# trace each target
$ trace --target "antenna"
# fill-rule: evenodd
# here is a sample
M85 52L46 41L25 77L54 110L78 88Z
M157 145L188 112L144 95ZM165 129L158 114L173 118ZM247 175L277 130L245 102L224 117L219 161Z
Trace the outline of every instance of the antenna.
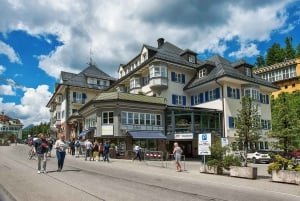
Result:
M91 66L93 61L92 60L92 53L93 55L91 48L90 49L90 64Z

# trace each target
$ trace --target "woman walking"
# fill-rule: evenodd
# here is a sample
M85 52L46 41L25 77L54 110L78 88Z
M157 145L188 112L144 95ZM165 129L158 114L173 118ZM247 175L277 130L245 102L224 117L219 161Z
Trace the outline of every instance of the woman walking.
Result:
M176 166L176 170L177 172L181 172L181 167L180 160L181 162L182 149L179 147L177 142L175 142L174 145L173 153L174 155Z
M61 172L64 164L65 154L66 156L66 150L68 147L67 143L65 141L65 135L61 134L59 135L59 139L55 142L56 154L57 159L58 163L58 170L56 171Z

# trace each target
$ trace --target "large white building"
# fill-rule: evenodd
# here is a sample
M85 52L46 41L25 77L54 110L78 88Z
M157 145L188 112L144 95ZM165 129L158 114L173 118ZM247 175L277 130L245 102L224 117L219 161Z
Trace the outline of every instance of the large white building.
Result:
M218 55L211 57L204 61L198 60L196 53L188 49L184 50L160 38L157 47L143 45L137 55L127 63L119 66L118 72L119 78L106 90L77 111L85 118L93 117L94 121L95 137L101 141L107 140L120 145L127 150L131 149L132 144L139 144L146 149L158 150L162 149L162 143L166 145L165 151L170 151L174 141L178 141L187 156L197 156L198 134L212 132L218 133L223 137L227 137L230 142L234 141L234 120L237 115L237 110L241 108L241 96L251 96L259 106L262 128L261 132L262 137L256 148L267 149L269 139L265 134L270 128L271 117L270 94L278 89L276 86L252 74L252 66L243 61L231 62ZM128 94L131 98L127 97L128 105L120 104L121 97L117 95L113 96L108 95L115 93L120 94ZM113 105L101 106L104 97ZM137 95L142 96L143 100L133 101ZM159 110L154 110L152 100L156 103ZM147 97L152 101L147 102ZM162 105L161 101L162 97L164 101ZM160 133L167 138L161 137ZM149 132L151 130L156 132Z

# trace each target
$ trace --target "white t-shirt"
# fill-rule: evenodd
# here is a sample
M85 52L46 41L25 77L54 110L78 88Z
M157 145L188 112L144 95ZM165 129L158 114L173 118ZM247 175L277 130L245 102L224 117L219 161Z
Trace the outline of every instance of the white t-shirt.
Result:
M58 151L63 152L68 148L68 146L65 141L63 141L59 139L59 141L58 139L55 143L55 147Z
M91 149L92 145L93 144L89 141L86 141L85 143L86 149Z

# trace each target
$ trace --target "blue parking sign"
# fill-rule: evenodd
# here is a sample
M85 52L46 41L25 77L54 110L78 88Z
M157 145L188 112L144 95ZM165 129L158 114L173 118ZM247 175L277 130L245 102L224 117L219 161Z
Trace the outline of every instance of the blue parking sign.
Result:
M202 134L202 141L206 141L207 139L207 135L206 134Z

